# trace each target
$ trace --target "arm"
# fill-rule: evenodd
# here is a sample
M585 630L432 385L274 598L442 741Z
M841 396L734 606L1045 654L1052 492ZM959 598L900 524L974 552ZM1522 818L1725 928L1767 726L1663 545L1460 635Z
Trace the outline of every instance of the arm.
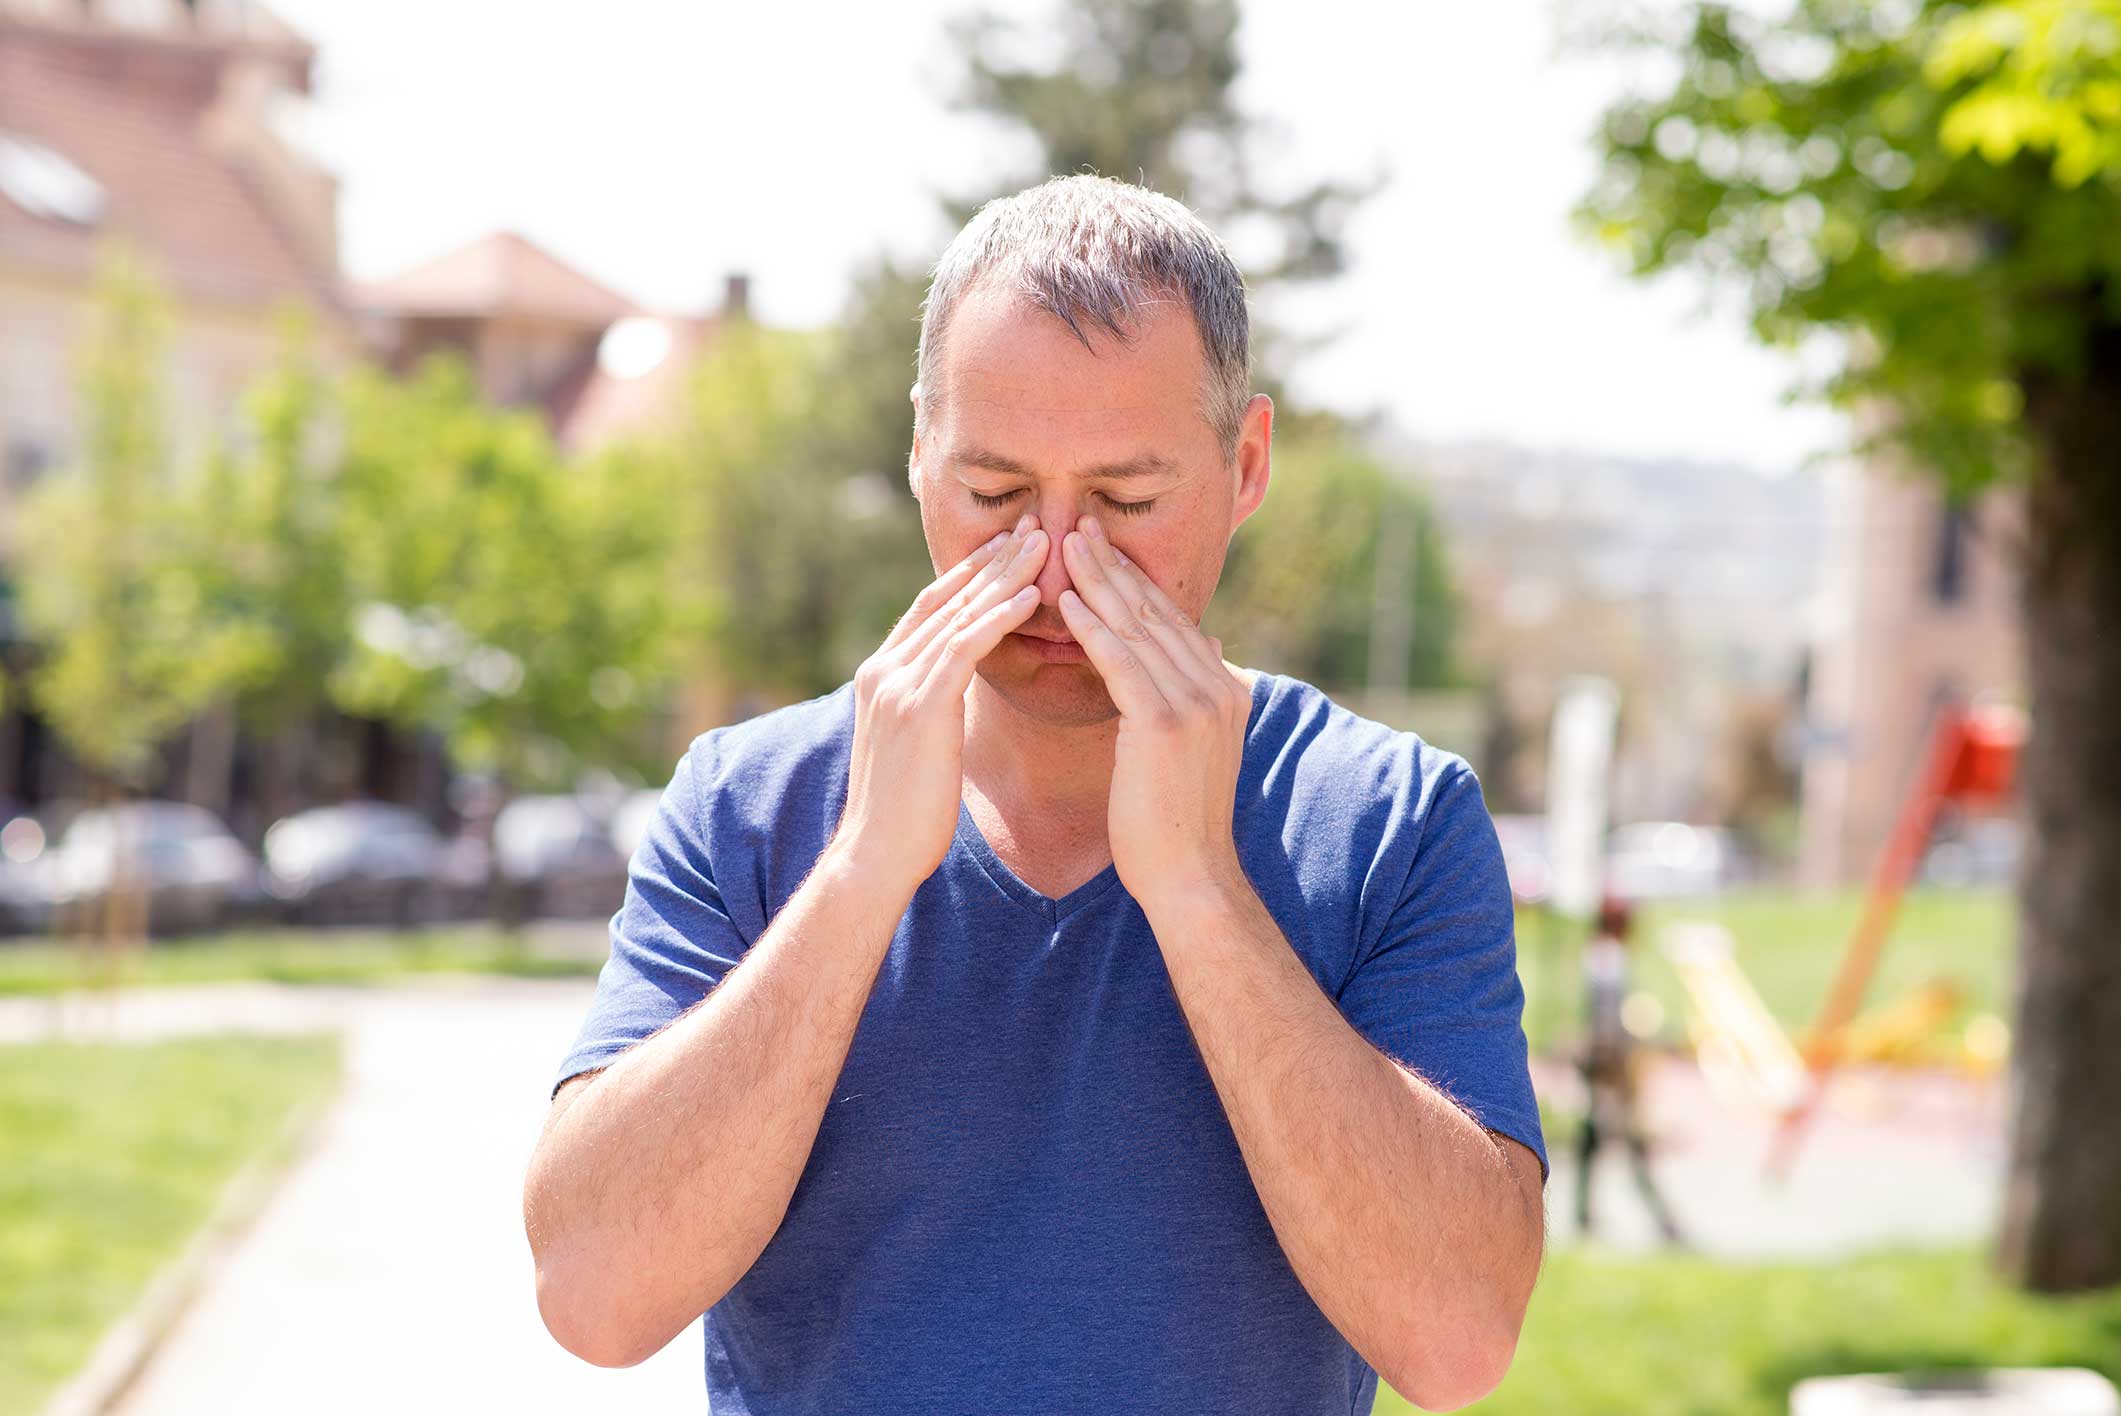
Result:
M524 1211L542 1316L562 1346L601 1366L641 1362L723 1297L757 1259L783 1220L890 942L916 890L947 854L960 810L964 696L979 660L1030 614L1047 542L1025 517L1014 537L996 537L932 584L855 676L855 718L846 803L836 832L805 880L747 952L732 935L698 835L643 847L656 868L632 873L619 923L639 917L641 936L627 942L656 955L713 954L695 934L713 932L723 957L743 955L733 968L672 970L694 981L721 978L690 1010L629 1047L590 1081L573 1083L555 1102L525 1178Z
M542 1315L561 1345L599 1366L630 1366L653 1354L715 1302L748 1270L778 1227L811 1147L904 903L878 889L844 858L829 850L742 962L698 1005L587 1081L571 1082L556 1100L531 1163L523 1201Z
M1248 883L1145 906L1190 1027L1232 1126L1264 1208L1292 1267L1327 1317L1398 1393L1429 1409L1453 1409L1491 1391L1509 1367L1540 1262L1544 1227L1540 1163L1521 1143L1485 1130L1454 1102L1380 1052L1347 1023L1304 966Z

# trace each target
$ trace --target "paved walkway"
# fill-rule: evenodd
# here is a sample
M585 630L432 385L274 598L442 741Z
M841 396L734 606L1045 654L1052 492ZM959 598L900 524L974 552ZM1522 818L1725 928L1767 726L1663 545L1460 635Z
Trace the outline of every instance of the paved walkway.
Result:
M345 1028L347 1068L343 1096L317 1144L286 1180L238 1253L182 1320L118 1410L131 1416L477 1411L544 1412L706 1410L701 1343L697 1325L639 1368L607 1371L575 1359L550 1338L537 1312L519 1201L524 1169L544 1115L548 1080L571 1042L594 990L592 981L452 980L385 990L235 986L139 990L121 1006L116 1030L132 1037L244 1027L281 1031L336 1025ZM25 1009L0 1011L0 1037L23 1029Z
M1691 1062L1665 1056L1652 1064L1645 1079L1644 1108L1658 1187L1691 1245L1712 1256L1734 1259L1825 1258L1891 1245L1931 1246L1980 1242L1993 1231L2007 1160L2004 1083L1976 1084L1948 1074L1865 1067L1836 1073L1784 1180L1768 1179L1763 1170L1774 1127L1766 1116L1717 1097ZM1600 1146L1591 1194L1598 1240L1612 1249L1643 1250L1657 1244L1656 1228L1637 1190L1623 1147ZM1575 1152L1578 1136L1575 1130L1547 1137L1552 1168L1547 1195L1550 1234L1556 1242L1575 1239ZM1575 1109L1581 1085L1565 1068L1540 1066L1534 1077L1542 1095Z
M610 1371L577 1361L550 1339L537 1315L519 1205L523 1170L544 1114L546 1080L571 1041L594 990L592 981L439 979L390 989L223 985L135 990L112 1002L0 1000L0 1042L57 1034L140 1038L238 1029L285 1032L341 1027L347 1036L346 1088L318 1143L291 1173L231 1263L200 1297L119 1409L129 1416L452 1409L579 1413L584 1410L704 1410L702 1355L697 1325L640 1368ZM1725 1257L1822 1256L1891 1243L1974 1242L1990 1228L2002 1173L2002 1095L1945 1078L1852 1072L1837 1082L1786 1186L1761 1179L1768 1123L1718 1101L1692 1065L1670 1058L1652 1067L1646 1091L1659 1175L1680 1221L1703 1251ZM1601 1156L1597 1188L1601 1241L1621 1249L1649 1248L1655 1237L1620 1155ZM1572 1135L1554 1135L1548 1212L1555 1242L1568 1242L1573 1228ZM1540 1066L1538 1084L1567 1108L1575 1080L1565 1069Z

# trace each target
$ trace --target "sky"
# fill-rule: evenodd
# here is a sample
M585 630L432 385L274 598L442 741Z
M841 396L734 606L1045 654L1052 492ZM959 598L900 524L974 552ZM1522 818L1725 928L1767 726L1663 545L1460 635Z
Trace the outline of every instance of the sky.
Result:
M935 194L983 191L1024 154L988 121L950 109L953 67L943 24L966 0L764 6L606 0L594 7L540 0L271 0L274 9L320 46L317 93L293 131L341 180L342 261L357 280L388 275L497 228L515 229L646 307L693 312L718 304L726 272L748 273L753 311L767 323L812 327L835 318L854 270L881 249L925 267L948 240ZM1351 273L1269 312L1298 327L1343 331L1291 376L1297 395L1356 415L1380 409L1412 436L1731 461L1779 474L1844 437L1837 417L1780 399L1798 371L1787 355L1754 348L1734 296L1707 303L1693 284L1633 281L1568 227L1567 212L1595 173L1589 138L1596 112L1627 80L1609 64L1555 57L1556 19L1545 0L1378 5L1368 0L1246 0L1240 102L1283 130L1271 152L1290 183L1385 168L1391 181L1350 227ZM1036 17L1045 0L1003 0L992 8Z

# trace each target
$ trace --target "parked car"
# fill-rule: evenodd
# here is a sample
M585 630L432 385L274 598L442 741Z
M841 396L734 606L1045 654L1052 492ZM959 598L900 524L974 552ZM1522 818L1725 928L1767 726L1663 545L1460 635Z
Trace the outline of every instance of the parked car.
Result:
M359 800L298 812L274 824L263 838L269 888L289 920L305 924L368 923L412 924L462 918L477 909L484 885L484 858L465 842L445 840L418 812L399 804Z
M102 900L121 876L121 862L130 862L130 870L146 893L149 930L158 933L203 931L267 917L271 903L261 862L212 812L191 803L145 800L83 810L73 816L51 852L45 875L51 907L83 906Z
M50 896L46 879L48 834L42 822L15 803L0 801L0 935L38 933L48 928L50 917Z
M1546 849L1545 817L1528 814L1501 814L1492 818L1496 830L1513 896L1520 906L1544 903L1551 892L1553 871Z
M627 794L612 815L609 835L613 847L629 862L646 834L661 804L663 790L659 788L643 788Z
M628 858L613 845L609 824L578 796L558 794L517 797L502 808L494 821L494 867L505 888L521 892L526 915L589 919L612 914L623 900Z
M1631 901L1694 898L1718 894L1737 882L1740 871L1739 853L1729 831L1719 827L1700 826L1678 821L1637 822L1615 828L1607 839L1607 888Z

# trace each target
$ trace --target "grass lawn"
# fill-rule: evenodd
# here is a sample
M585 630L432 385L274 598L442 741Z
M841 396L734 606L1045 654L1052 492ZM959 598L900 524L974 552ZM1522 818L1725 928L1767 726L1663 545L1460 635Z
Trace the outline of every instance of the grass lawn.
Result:
M1683 1257L1623 1257L1595 1250L1560 1248L1550 1253L1511 1372L1493 1396L1466 1409L1487 1413L1629 1412L1629 1416L1784 1416L1791 1387L1808 1376L1978 1366L2085 1366L2121 1382L2121 1290L2070 1299L2036 1299L2004 1289L1987 1277L1983 1255L1974 1252L1890 1253L1817 1266L1724 1264ZM1417 1409L1381 1387L1376 1416L1398 1416Z
M84 1362L103 1331L137 1299L155 1273L179 1254L239 1167L280 1143L288 1116L300 1102L326 1094L338 1075L339 1051L336 1038L215 1038L136 1045L59 1043L0 1046L0 1335L0 1412L29 1412Z
M1729 928L1737 940L1738 960L1771 1011L1794 1036L1805 1030L1823 1000L1862 908L1861 892L1809 895L1786 891L1746 891L1707 901L1656 905L1640 911L1635 929L1635 986L1655 994L1666 1008L1665 1039L1684 1041L1685 996L1681 984L1658 947L1662 927L1676 919L1714 919ZM2008 891L1930 889L1911 893L1903 902L1864 1004L1871 1008L1943 975L1958 982L1966 997L1954 1029L1974 1012L1994 1012L2010 1022L2015 931L2014 903ZM1527 911L1518 918L1519 968L1527 992L1526 1025L1535 1050L1549 1051L1578 1032L1582 1006L1577 944L1564 926Z
M119 980L131 984L203 983L242 980L344 984L383 983L425 973L476 973L539 977L594 976L602 963L601 954L551 952L520 936L512 939L483 925L406 931L263 931L155 940L123 958ZM0 943L0 995L45 994L94 984L99 957L76 943Z

